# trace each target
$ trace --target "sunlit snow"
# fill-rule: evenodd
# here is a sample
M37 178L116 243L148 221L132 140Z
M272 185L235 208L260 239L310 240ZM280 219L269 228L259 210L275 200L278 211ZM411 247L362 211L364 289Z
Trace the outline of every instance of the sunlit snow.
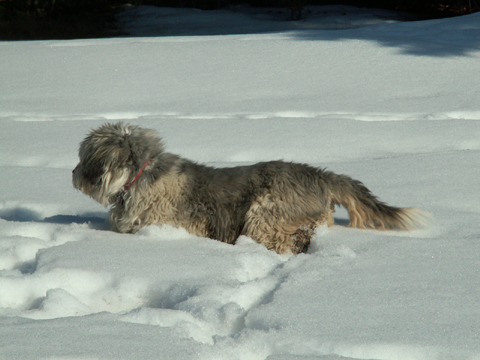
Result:
M335 17L339 30L318 29L313 20L297 24L247 15L242 11L225 13L185 10L160 10L148 7L123 17L133 36L123 38L59 41L0 42L0 359L117 359L294 360L319 359L480 360L480 249L479 201L480 149L480 14L431 21L409 22L378 20L378 13L359 11L350 17ZM169 151L212 166L232 166L274 159L303 162L349 175L364 182L382 200L396 206L413 206L432 213L435 219L429 228L410 232L348 229L346 211L337 209L333 228L319 227L308 254L280 256L242 236L234 246L190 235L184 229L150 226L133 235L112 233L106 224L107 210L71 187L71 170L76 166L79 143L92 128L119 120L157 130ZM199 31L162 21L161 15L199 24Z

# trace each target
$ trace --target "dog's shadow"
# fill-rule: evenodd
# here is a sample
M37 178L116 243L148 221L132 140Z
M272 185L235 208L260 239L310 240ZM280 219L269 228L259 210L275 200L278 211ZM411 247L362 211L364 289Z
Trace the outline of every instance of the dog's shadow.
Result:
M347 218L335 218L334 216L334 225L340 225L338 226L348 227L350 220Z
M74 224L88 224L88 227L97 230L108 230L109 226L107 222L108 213L87 213L79 215L55 215L48 217L42 217L37 211L23 207L15 207L17 208L0 209L0 219L17 222L35 222L40 223L61 224L65 225Z

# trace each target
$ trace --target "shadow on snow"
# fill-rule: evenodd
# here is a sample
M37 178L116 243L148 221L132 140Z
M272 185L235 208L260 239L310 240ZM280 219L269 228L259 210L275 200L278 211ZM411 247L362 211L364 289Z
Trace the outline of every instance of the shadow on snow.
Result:
M324 41L359 40L376 42L382 46L396 49L399 53L408 55L438 57L445 57L468 56L472 53L480 51L480 12L475 14L454 18L385 24L369 26L353 29L339 30L305 31L293 32L293 38L301 40Z
M69 224L88 224L90 228L100 230L105 230L109 227L106 225L107 213L88 213L80 215L56 215L44 218L36 211L23 207L17 207L15 208L4 209L0 210L0 218L7 221L26 222L32 222L47 223L68 225Z

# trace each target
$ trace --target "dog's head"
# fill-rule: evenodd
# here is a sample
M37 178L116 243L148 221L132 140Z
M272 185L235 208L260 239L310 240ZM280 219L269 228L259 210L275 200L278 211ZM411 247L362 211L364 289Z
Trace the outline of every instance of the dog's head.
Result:
M113 124L108 123L95 130L91 131L85 139L80 143L79 154L80 161L72 173L73 186L106 207L116 201L117 195L135 177L147 162L148 167L152 167L154 158L164 150L160 140L155 131L121 123Z

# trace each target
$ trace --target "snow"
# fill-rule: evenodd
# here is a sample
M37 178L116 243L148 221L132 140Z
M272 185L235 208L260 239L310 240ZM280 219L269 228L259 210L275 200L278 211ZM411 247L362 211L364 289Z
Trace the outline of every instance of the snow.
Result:
M343 359L480 360L479 214L480 116L480 71L480 14L431 21L409 22L392 21L374 12L346 8L329 20L345 23L341 30L330 30L319 14L301 23L281 22L268 12L254 14L244 9L229 13L141 7L125 13L125 25L139 32L125 38L63 41L0 42L0 168L0 359L121 359L336 360ZM242 236L235 246L193 236L182 229L150 226L133 235L112 233L106 224L107 210L71 187L71 171L78 161L77 147L88 131L106 122L121 120L158 130L169 151L212 166L233 166L280 158L328 168L363 181L381 199L396 206L413 206L432 213L435 221L429 228L409 232L348 229L346 211L337 209L334 227L319 227L307 255L278 255ZM182 18L197 23L197 30L182 28ZM175 26L163 21L162 15L180 20ZM159 24L165 27L162 36L153 36Z

